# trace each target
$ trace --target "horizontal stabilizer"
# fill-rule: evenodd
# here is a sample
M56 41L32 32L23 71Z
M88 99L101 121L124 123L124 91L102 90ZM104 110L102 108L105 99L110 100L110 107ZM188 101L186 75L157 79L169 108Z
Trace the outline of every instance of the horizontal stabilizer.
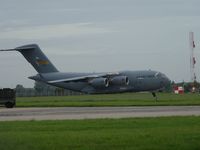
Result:
M3 49L1 50L0 51L16 51L16 49Z
M1 49L0 51L17 51L30 50L34 49L36 47L31 46L27 47L28 46L24 47L19 47L12 49Z

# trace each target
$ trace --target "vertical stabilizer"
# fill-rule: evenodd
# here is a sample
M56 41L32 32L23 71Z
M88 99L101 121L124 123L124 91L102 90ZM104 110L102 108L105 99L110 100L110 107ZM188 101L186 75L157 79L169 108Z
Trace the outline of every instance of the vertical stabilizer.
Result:
M29 44L31 45L26 45L15 48L15 50L19 51L25 58L35 69L38 73L45 73L58 72L58 70L56 68L45 55L41 50L38 45L34 44Z

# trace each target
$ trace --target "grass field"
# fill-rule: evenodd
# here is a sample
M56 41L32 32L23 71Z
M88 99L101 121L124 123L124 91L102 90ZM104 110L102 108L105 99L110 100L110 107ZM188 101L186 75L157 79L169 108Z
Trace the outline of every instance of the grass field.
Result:
M118 119L108 119L86 120L51 121L34 121L0 122L0 150L64 150L102 150L160 150L196 150L200 149L200 117L165 117L161 118L152 118Z
M159 105L163 106L168 105L200 105L200 94L188 94L178 95L170 93L158 93L158 101L155 101L155 100L150 93L126 93L122 94L116 94L94 95L86 95L74 96L52 97L54 96L48 97L18 97L16 106L19 107L51 107L58 106L56 107L65 106L81 106L79 107L86 106L150 106Z

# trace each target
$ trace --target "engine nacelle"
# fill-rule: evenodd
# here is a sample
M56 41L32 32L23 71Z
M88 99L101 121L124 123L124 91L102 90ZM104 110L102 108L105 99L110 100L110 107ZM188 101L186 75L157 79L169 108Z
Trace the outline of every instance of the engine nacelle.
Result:
M96 88L102 88L110 86L109 85L108 79L106 78L96 78L89 81L89 82L91 85L92 86Z
M128 85L129 84L129 80L127 76L117 76L115 77L114 77L110 79L110 83L113 85Z

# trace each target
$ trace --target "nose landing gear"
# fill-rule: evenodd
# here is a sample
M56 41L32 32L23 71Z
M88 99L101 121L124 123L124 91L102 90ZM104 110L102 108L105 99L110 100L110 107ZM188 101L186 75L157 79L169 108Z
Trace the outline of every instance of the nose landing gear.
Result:
M155 99L156 102L157 100L157 96L155 92L152 92L152 94Z

